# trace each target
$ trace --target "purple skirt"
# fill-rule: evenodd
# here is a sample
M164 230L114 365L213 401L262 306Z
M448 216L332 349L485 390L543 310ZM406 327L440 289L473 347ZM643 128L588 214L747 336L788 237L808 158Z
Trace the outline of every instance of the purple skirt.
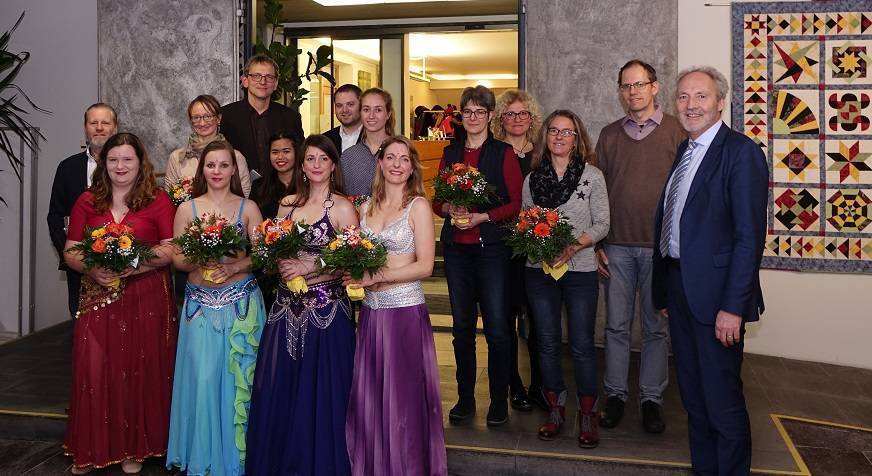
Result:
M360 316L355 357L355 363L346 426L346 441L354 475L447 475L447 466L439 385L439 377L434 343L426 304L398 308L372 309L364 305Z

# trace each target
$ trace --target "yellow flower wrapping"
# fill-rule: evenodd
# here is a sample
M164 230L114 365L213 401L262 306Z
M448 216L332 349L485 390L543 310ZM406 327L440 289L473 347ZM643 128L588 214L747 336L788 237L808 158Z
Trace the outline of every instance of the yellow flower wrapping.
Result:
M116 290L120 288L121 282L120 278L115 278L114 280L109 283L107 287L111 288Z
M213 278L213 275L215 270L211 269L204 269L202 273L202 276L204 280L215 284L219 284L225 281L224 280L224 279L219 280L215 278Z
M298 276L286 282L286 285L289 290L290 291L295 294L300 294L308 292L308 287L305 280L302 276Z
M543 272L551 276L555 280L559 280L568 270L568 264L564 263L557 267L552 267L547 263L543 261Z
M453 218L451 219L451 223L452 225L461 224L466 224L470 223L470 219L468 218Z
M363 299L365 295L365 289L356 285L350 284L346 286L346 291L348 296L351 301L359 301Z

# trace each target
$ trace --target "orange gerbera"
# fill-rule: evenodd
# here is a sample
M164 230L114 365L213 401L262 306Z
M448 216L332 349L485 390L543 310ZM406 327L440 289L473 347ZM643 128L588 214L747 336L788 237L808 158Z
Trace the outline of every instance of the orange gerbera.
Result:
M549 210L546 214L546 219L548 224L552 226L556 224L558 222L559 216L557 212L552 210Z
M522 218L518 223L516 226L517 231L521 232L525 232L529 227L530 224L528 220Z
M279 226L282 231L290 231L292 230L294 225L294 221L286 219L279 222Z
M123 231L122 225L120 225L116 223L110 223L105 227L107 232L111 235L117 237L121 235L122 234L124 230Z
M551 232L551 227L546 223L538 223L534 228L533 232L535 236L540 237L548 237Z
M107 245L105 240L101 239L97 239L92 243L91 247L92 251L99 253L103 253L106 251Z
M269 245L275 242L279 237L279 233L274 231L269 231L271 232L267 232L264 238L264 243L268 244Z

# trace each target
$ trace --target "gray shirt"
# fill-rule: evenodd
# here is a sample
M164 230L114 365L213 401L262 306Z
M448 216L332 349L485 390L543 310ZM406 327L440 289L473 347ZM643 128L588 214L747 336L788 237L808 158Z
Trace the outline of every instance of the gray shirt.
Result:
M607 235L610 224L609 204L606 186L602 172L593 165L586 164L578 185L568 201L556 208L566 217L573 228L574 236L579 237L584 233L591 237L594 243L600 241ZM574 254L568 263L570 271L585 272L596 271L597 267L594 246L583 249ZM524 180L522 196L522 208L526 209L534 205L529 184L529 174ZM541 268L541 263L531 264L528 260L527 267Z
M346 195L371 195L372 184L377 164L376 158L370 151L369 147L364 143L358 143L345 150L342 154L340 160L344 182L344 190Z

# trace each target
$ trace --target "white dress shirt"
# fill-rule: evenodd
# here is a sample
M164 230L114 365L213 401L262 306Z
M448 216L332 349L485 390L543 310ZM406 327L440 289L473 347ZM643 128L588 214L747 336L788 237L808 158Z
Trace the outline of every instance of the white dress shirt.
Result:
M341 138L341 149L340 153L344 151L357 143L363 128L362 121L356 130L347 133L344 126L340 126L339 130L339 134Z
M91 154L90 146L86 146L85 150L87 158L87 166L86 184L89 189L92 183L92 176L97 166L97 162L95 157Z

